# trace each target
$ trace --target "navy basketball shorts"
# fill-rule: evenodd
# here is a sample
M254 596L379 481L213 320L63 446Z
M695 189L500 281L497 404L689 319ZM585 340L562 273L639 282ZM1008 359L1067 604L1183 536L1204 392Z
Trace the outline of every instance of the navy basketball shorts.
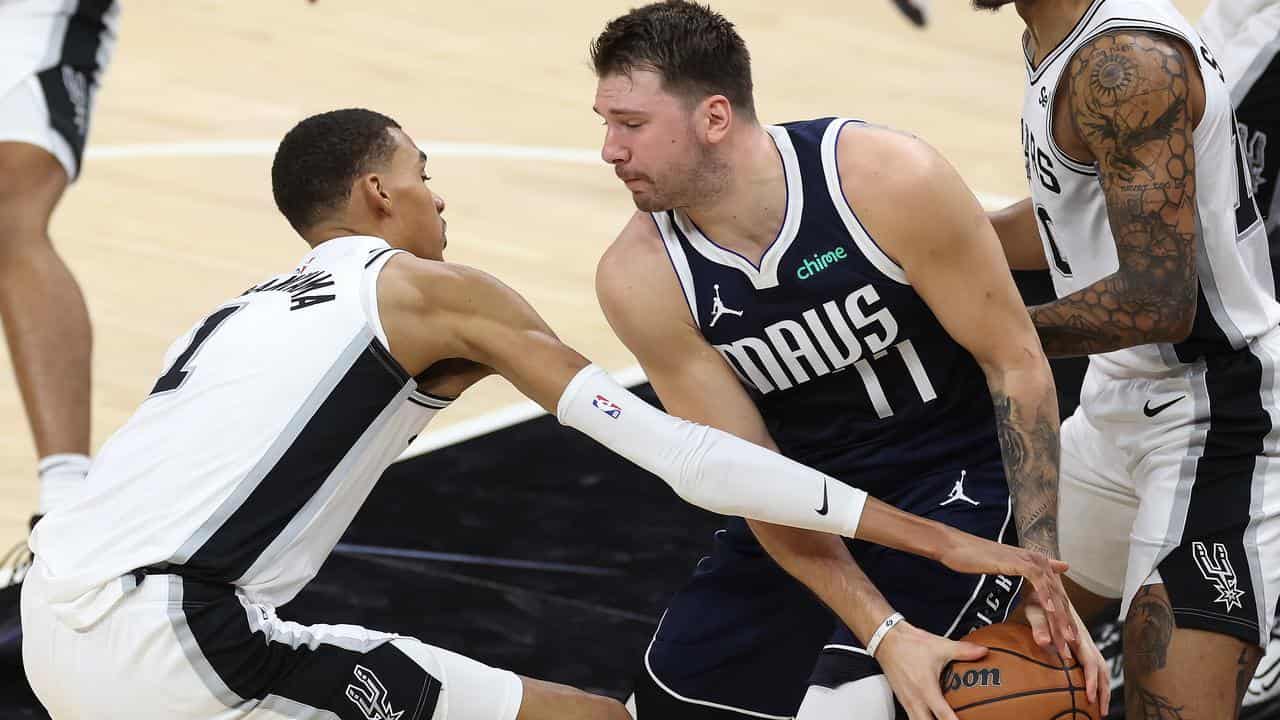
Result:
M832 688L882 672L848 629L805 587L782 570L756 542L744 520L735 518L716 535L712 553L700 561L690 581L674 595L646 652L636 685L634 711L638 720L664 720L793 717L811 683ZM913 624L934 633L957 638L980 626L1006 619L1022 578L961 575L929 560L854 540L849 546L856 560L890 603ZM904 489L882 498L902 509L988 538L1016 544L1016 533L1002 467L991 462L975 467L941 472L904 483Z

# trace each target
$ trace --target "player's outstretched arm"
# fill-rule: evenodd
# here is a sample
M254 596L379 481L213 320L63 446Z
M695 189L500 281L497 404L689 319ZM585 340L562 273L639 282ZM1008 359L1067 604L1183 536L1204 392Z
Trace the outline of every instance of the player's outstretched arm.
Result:
M1152 342L1179 342L1191 334L1197 302L1195 150L1193 140L1195 123L1194 96L1203 84L1182 44L1167 36L1135 30L1100 36L1080 48L1069 64L1066 92L1073 132L1094 157L1105 196L1119 261L1118 271L1071 295L1030 310L1048 355L1056 357L1107 352Z
M556 414L561 422L583 432L667 482L683 499L714 512L758 518L785 525L799 526L852 537L858 529L866 493L831 481L820 473L723 432L674 418L645 403L560 341L524 299L490 275L465 266L417 259L404 254L389 261L378 282L379 314L388 336L392 354L413 374L448 358L461 358L492 368L541 406ZM819 514L825 496L826 512Z
M849 126L840 140L839 157L843 187L862 223L902 267L911 284L953 339L969 351L983 369L994 403L996 427L1012 498L1014 516L1023 546L1057 557L1058 549L1057 527L1059 432L1057 399L1049 366L1006 263L1000 243L981 206L951 166L938 153L918 139L884 129ZM1085 628L1076 619L1059 581L1037 590L1039 605L1059 609L1048 624L1035 623L1036 640L1047 647L1052 639L1065 656L1074 647L1088 671L1090 696L1105 688L1105 667ZM881 174L881 167L894 167L892 174ZM877 192L866 192L872 182Z

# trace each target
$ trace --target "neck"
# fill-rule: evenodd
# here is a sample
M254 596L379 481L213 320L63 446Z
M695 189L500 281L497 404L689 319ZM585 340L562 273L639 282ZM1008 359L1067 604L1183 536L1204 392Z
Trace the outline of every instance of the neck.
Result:
M717 243L757 259L775 239L785 217L787 190L784 170L777 148L768 133L757 124L744 131L739 148L730 148L724 188L712 198L684 209L685 213Z
M365 236L382 237L376 232L360 228L355 224L347 224L339 222L322 223L312 227L302 234L303 239L313 248L335 238L349 236Z
M1017 11L1026 24L1029 37L1029 50L1034 64L1038 65L1046 55L1061 43L1077 24L1093 0L1017 0L1016 5Z

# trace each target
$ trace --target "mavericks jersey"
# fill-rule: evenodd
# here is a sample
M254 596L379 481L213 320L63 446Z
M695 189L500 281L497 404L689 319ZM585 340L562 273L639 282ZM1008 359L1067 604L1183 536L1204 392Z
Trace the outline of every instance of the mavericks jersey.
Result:
M1119 263L1103 191L1095 167L1071 160L1053 141L1054 99L1069 62L1080 47L1102 34L1124 29L1162 33L1184 41L1195 55L1205 87L1205 112L1193 135L1196 167L1198 302L1192 335L1178 344L1149 344L1093 356L1090 364L1112 376L1157 374L1208 354L1238 350L1280 323L1280 306L1276 302L1266 234L1256 205L1237 133L1229 91L1213 54L1168 0L1095 0L1069 35L1034 68L1028 60L1028 82L1024 100L1022 125L1024 152L1034 209L1057 295L1062 298L1118 271Z
M776 443L785 455L884 498L914 476L1000 460L993 409L984 374L970 354L950 337L907 281L904 271L883 253L861 224L843 195L836 164L836 145L842 127L859 121L828 118L767 128L783 161L787 190L785 221L758 266L706 236L682 211L653 214L693 317L705 338L725 359L751 395Z
M272 278L217 308L170 347L163 370L148 398L94 458L84 493L72 504L49 513L34 529L29 543L47 569L55 613L74 628L90 625L136 585L132 570L160 564L187 578L237 585L249 600L268 605L285 604L315 575L382 473L446 402L417 392L415 380L392 358L378 318L376 280L385 262L398 251L374 237L343 237L320 244L292 272Z

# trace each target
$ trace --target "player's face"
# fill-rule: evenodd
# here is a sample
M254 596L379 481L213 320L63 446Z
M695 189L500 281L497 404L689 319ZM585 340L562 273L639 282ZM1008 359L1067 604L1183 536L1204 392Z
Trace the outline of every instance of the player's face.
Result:
M392 215L388 241L391 245L407 250L417 256L429 259L440 260L447 243L446 233L447 223L442 216L445 206L444 200L427 187L426 156L405 133L391 129L396 138L396 149L392 157L390 170L385 176L384 189L391 198Z
M686 101L664 90L661 76L653 71L633 70L629 75L612 74L599 79L593 110L603 118L606 130L601 159L613 166L615 173L631 192L636 207L642 211L653 212L688 206L697 201L709 150L697 137L694 128L695 110L688 107Z

